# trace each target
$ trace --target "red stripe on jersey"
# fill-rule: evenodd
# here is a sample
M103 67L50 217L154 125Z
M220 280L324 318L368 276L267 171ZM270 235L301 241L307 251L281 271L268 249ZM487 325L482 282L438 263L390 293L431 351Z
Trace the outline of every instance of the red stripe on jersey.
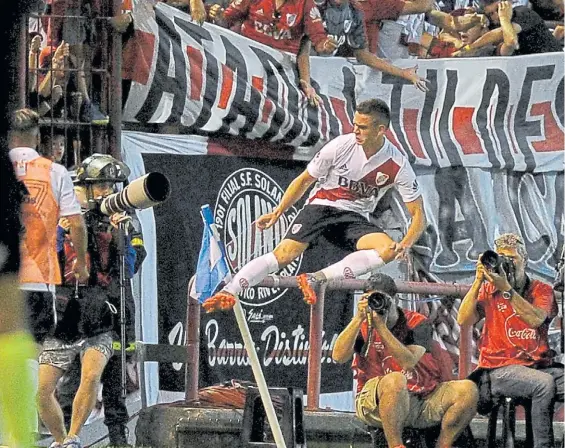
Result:
M384 163L373 170L364 176L360 181L368 185L375 186L379 188L383 188L391 184L395 181L397 175L400 169L400 165L397 164L393 159L389 159ZM377 176L384 178L384 176L389 176L385 181L380 181L377 185Z
M327 200L332 201L343 200L347 200L354 201L360 198L356 193L346 188L342 187L340 187L333 189L321 189L308 201L310 202L316 199Z

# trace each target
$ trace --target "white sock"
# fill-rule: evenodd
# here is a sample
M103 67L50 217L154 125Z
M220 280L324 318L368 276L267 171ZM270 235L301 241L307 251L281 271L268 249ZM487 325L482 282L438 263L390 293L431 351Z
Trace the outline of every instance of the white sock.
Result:
M330 280L348 278L355 278L385 264L384 262L376 250L371 249L369 250L359 250L348 255L338 262L325 268L320 271L325 277L326 280Z
M270 252L251 261L245 265L223 289L224 290L234 295L238 295L243 290L256 285L262 281L268 274L275 272L280 268L277 260L273 253Z

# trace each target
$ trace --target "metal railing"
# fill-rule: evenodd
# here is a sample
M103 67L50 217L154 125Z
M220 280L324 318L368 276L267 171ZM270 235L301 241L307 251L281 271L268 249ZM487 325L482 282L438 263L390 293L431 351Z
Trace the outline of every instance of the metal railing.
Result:
M319 408L321 377L322 338L325 292L332 289L339 290L359 291L366 290L369 285L368 280L352 279L337 280L322 285L317 294L318 298L316 304L311 307L308 360L307 391L307 409L314 410ZM185 376L185 403L198 402L199 356L200 317L201 307L199 302L190 296L192 279L189 283L187 298L187 317L186 321L187 335L187 362ZM431 283L421 282L395 281L399 293L462 297L470 290L470 285L464 284ZM471 327L461 327L459 366L459 378L465 378L470 372L471 350ZM296 277L287 277L269 276L257 286L272 288L297 288Z

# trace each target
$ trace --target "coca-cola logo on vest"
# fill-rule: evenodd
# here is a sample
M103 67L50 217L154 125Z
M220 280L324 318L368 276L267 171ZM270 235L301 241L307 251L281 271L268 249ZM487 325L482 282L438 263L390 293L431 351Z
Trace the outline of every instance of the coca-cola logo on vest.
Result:
M215 222L226 249L226 256L232 273L236 273L249 261L273 250L284 237L298 212L294 206L288 209L271 228L261 231L256 226L256 221L261 215L271 212L280 201L284 192L280 185L264 172L254 168L243 168L234 172L225 179L218 193L215 208ZM285 294L287 290L279 288L259 288L246 288L239 297L242 303L249 306L263 306L276 300ZM302 255L280 271L277 275L286 276L293 276L298 272L302 259Z

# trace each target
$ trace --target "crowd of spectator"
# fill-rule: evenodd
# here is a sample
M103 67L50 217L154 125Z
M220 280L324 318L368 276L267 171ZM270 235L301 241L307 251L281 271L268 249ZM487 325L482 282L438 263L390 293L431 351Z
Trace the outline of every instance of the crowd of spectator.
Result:
M245 36L280 50L297 54L297 63L301 86L308 97L312 96L309 78L309 62L305 55L355 57L359 62L377 70L409 80L419 89L426 90L425 81L417 75L415 68L400 69L389 62L401 59L523 55L559 51L563 50L563 3L556 0L518 0L514 2L494 0L482 0L478 3L462 0L449 1L417 0L274 0L235 0L229 4L224 2L207 5L209 21L231 29Z
M232 0L171 0L166 3L188 12L197 23L210 22L228 28L258 42L295 55L300 88L312 106L317 106L319 98L310 81L310 56L351 57L375 70L405 79L422 91L427 90L427 81L417 73L417 67L400 68L393 62L402 59L523 55L527 54L562 51L564 38L563 3L557 0L517 0L513 2L494 0L403 0ZM92 148L85 140L92 141L92 132L85 132L85 125L104 127L109 123L108 110L108 59L101 47L107 45L109 32L123 32L132 26L132 0L122 1L123 15L106 20L108 13L101 0L39 0L30 22L28 44L28 103L51 127L42 128L42 150L48 155L55 151L48 142L58 140L73 150L69 155ZM81 155L65 161L67 166L75 165ZM151 5L158 1L147 0Z
M359 63L410 81L421 90L426 90L426 81L416 73L415 67L401 69L391 62L400 59L493 56L506 56L561 51L563 47L563 2L556 0L516 0L512 2L494 0L371 0L199 0L173 0L165 2L191 14L196 23L208 21L230 29L273 48L295 54L300 87L312 105L316 105L318 99L310 81L310 55L355 57ZM39 0L36 18L30 24L28 71L29 104L40 116L105 126L109 121L102 93L92 94L101 89L101 81L92 68L105 69L99 47L102 31L110 23L115 30L123 31L132 22L129 13L108 21L98 20L104 13L101 0ZM123 12L132 11L132 0L123 0ZM151 5L158 1L147 0Z

